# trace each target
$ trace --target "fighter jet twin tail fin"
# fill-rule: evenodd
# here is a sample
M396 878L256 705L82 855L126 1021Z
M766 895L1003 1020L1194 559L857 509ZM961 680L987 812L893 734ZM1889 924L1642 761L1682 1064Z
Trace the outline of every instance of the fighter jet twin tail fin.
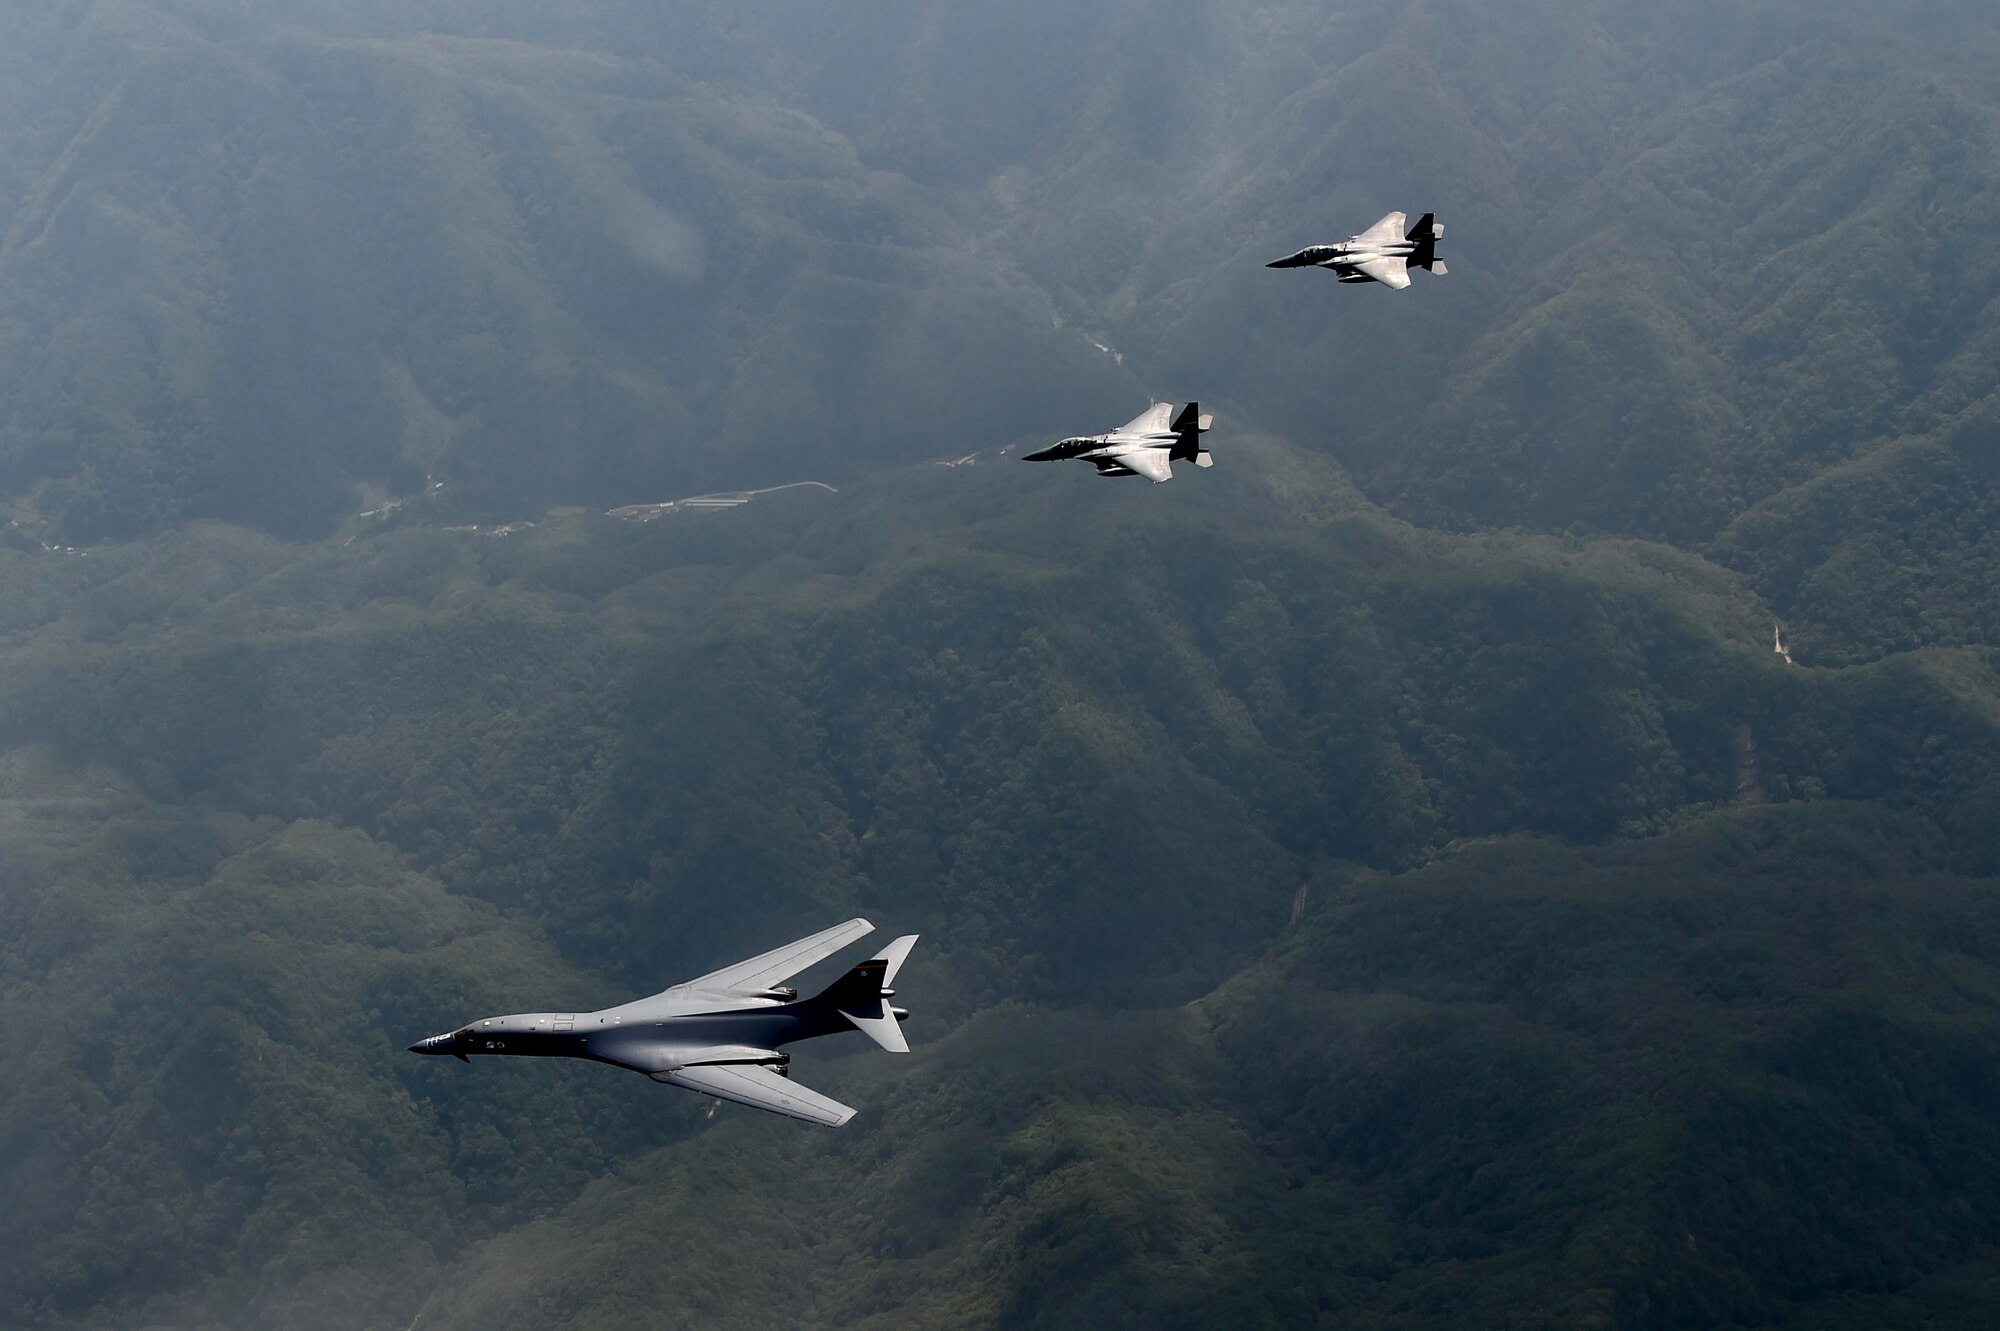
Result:
M1436 275L1444 275L1448 273L1447 265L1436 257L1436 244L1444 235L1444 225L1436 221L1434 214L1426 212L1410 230L1405 238L1416 247L1406 261L1408 266L1424 268Z
M1205 468L1214 466L1214 456L1201 446L1198 436L1211 430L1213 419L1211 414L1200 413L1198 402L1189 402L1174 419L1168 429L1176 436L1176 442L1168 454L1169 460L1192 460L1196 466Z

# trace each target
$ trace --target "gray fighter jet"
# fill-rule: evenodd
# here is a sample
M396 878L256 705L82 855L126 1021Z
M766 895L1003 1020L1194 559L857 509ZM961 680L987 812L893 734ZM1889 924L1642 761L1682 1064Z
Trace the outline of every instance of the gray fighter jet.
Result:
M909 1013L890 1004L893 979L918 937L898 937L876 956L855 966L820 994L805 1000L779 983L874 930L866 919L854 920L625 1005L589 1013L534 1013L488 1018L410 1045L410 1052L468 1059L471 1054L586 1058L641 1072L657 1081L822 1125L841 1126L857 1111L789 1080L789 1055L778 1051L788 1043L858 1029L890 1052L909 1052L900 1024Z
M1100 476L1145 476L1157 483L1172 479L1171 460L1188 460L1203 468L1214 465L1212 455L1201 447L1199 436L1210 429L1213 417L1201 414L1197 403L1189 402L1177 416L1172 416L1172 403L1155 403L1131 422L1107 434L1067 438L1046 449L1023 456L1025 462L1077 459L1092 462Z
M1436 242L1443 236L1443 225L1427 212L1405 233L1406 213L1390 212L1364 232L1338 244L1310 246L1286 258L1266 264L1268 268L1322 267L1334 271L1342 283L1380 282L1398 291L1410 285L1409 267L1419 267L1438 275L1447 274L1447 265L1436 257Z

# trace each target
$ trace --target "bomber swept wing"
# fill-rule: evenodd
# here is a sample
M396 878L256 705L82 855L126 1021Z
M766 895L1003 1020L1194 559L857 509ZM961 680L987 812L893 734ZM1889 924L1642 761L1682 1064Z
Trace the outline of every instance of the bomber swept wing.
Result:
M855 918L841 924L738 963L709 973L667 991L683 989L705 992L763 990L787 979L873 931L874 926L864 918Z
M827 1126L840 1127L853 1117L857 1110L795 1082L787 1076L755 1064L718 1064L705 1066L693 1066L656 1074L654 1079L711 1096Z

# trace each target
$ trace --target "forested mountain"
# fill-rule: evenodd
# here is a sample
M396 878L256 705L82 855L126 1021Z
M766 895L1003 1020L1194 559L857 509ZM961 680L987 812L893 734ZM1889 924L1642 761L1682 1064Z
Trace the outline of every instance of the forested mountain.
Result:
M1994 409L1996 22L1980 6L1552 0L1054 6L82 0L0 10L0 461L13 519L0 558L0 1197L0 1322L27 1327L730 1326L1986 1327L1996 1315L2000 841L2000 457ZM615 1002L857 913L923 939L901 981L915 1055L799 1050L800 1079L864 1108L839 1134L752 1116L606 1069L410 1059L405 1044L475 1013ZM1161 488L1016 463L1002 449L1125 420L1151 395L1203 400L1219 465ZM1398 208L1440 213L1452 273L1399 294L1261 265ZM810 478L837 483L635 525L605 506Z
M1993 1012L1992 933L1960 928L1992 910L1993 890L1902 857L1908 832L1850 805L1725 815L1635 846L1583 853L1533 841L1494 841L1402 877L1332 881L1271 957L1191 1007L1094 1017L1010 1008L984 1014L922 1054L913 1072L855 1064L855 1090L900 1096L903 1117L830 1142L739 1121L594 1188L559 1216L493 1242L426 1304L422 1324L445 1327L642 1326L663 1305L714 1327L767 1324L769 1279L804 1292L801 1326L1692 1326L1796 1324L1976 1327L1990 1317L1996 1161L1987 1136L1995 1094Z
M13 82L22 121L0 275L6 356L21 385L0 456L5 483L69 539L138 532L194 516L215 515L287 533L320 533L359 508L358 481L407 493L427 472L448 476L475 513L557 498L602 504L661 491L794 479L798 466L838 479L867 462L909 457L972 425L987 433L1043 428L1099 401L1136 395L1099 355L1061 355L1046 300L975 243L922 191L873 171L824 125L704 74L715 20L631 6L582 47L553 42L568 20L515 5L516 24L460 6L433 6L434 32L417 6L298 7L289 23L251 5L85 5L5 19L0 42L42 68ZM952 373L969 354L992 361L987 375Z
M1891 441L1985 421L1994 283L1992 31L1974 6L1521 4L1487 9L1384 2L1335 11L1190 3L993 14L985 7L734 7L727 15L630 5L373 6L83 5L9 18L9 212L0 278L24 398L8 421L7 482L18 494L58 477L46 506L83 534L212 513L289 531L324 526L359 479L387 483L396 461L452 470L488 505L822 471L1057 428L1123 385L1227 398L1339 457L1419 516L1704 539L1783 487ZM1359 227L1390 204L1448 212L1459 270L1420 301L1329 298L1260 267L1296 242ZM1132 378L1094 352L1088 337L1144 357Z
M1889 980L1786 991L1826 947L1892 948L1896 975L1954 971L1987 909L1993 868L1999 684L1977 654L1936 652L1845 672L1789 669L1765 648L1755 604L1730 576L1654 546L1423 534L1365 506L1311 459L1243 440L1226 485L1139 491L1048 487L1041 471L919 468L831 496L803 492L639 529L572 512L505 539L419 528L301 547L217 525L65 559L10 553L7 1020L32 1035L6 1066L9 1287L39 1319L342 1325L406 1318L477 1238L547 1212L603 1170L730 1169L703 1132L678 1156L645 1151L700 1127L699 1106L603 1069L437 1069L400 1045L457 1015L539 1001L593 1006L757 947L777 921L862 909L928 935L906 976L920 1044L984 1015L930 1058L972 1060L946 1093L923 1072L816 1059L814 1077L873 1106L870 1146L785 1145L848 1170L907 1154L930 1204L865 1241L894 1298L821 1250L767 1161L738 1182L793 1296L723 1297L738 1230L671 1187L636 1232L615 1200L573 1242L586 1266L638 1241L689 1252L644 1278L712 1290L716 1318L913 1304L932 1319L1062 1321L1063 1302L1021 1304L1051 1276L1005 1262L972 1281L968 1245L1029 1253L1082 1225L1069 1278L1128 1292L1155 1258L1124 1254L1153 1153L1198 1149L1230 1203L1169 1222L1228 1231L1245 1308L1284 1286L1284 1255L1357 1202L1317 1196L1271 1231L1237 1232L1268 1186L1333 1165L1421 1210L1443 1164L1318 1152L1355 1110L1322 1100L1347 1043L1322 1047L1287 1002L1243 1008L1230 1073L1173 1018L1284 932L1345 901L1415 951L1482 948L1487 935L1381 876L1443 855L1474 909L1509 913L1494 990L1534 1005L1543 930L1566 934L1570 869L1494 836L1523 829L1585 843L1666 836L1600 887L1603 979L1628 1004L1696 1003L1661 1040L1755 1040L1729 1018L1738 988L1775 1024L1905 1020L1947 1042L1940 1067L1976 1066L1976 994L1899 996ZM1057 1160L1097 1158L1099 1128L1037 1165L1012 1146L951 1182L945 1161L987 1159L944 1128L970 1114L990 1141L1041 1141L1047 1114L1154 1115L1167 1140L1128 1140L1129 1168L1070 1195ZM1583 1030L1546 1080L1622 1151L1608 1058L1648 1060L1585 991L1559 1019ZM1850 1286L1770 1284L1754 1220L1710 1218L1724 1228L1662 1309L1727 1268L1739 1320ZM1401 1301L1436 1278L1397 1212L1378 1217L1377 1297ZM1097 1025L1116 1009L1194 1064L1172 1076L1142 1053L1104 1089ZM1511 1078L1512 1047L1478 1053L1480 1023L1453 1035L1427 1075ZM1692 960L1625 936L1625 880L1654 892ZM1853 898L1901 902L1903 880L1934 885L1938 913L1877 939ZM1311 972L1368 1010L1399 987L1345 951ZM1979 1229L1906 1257L1868 1288L1897 1288L1981 1251ZM1585 1273L1564 1299L1655 1297L1643 1260ZM1749 823L1733 813L1747 743L1757 784L1800 813ZM1589 1174L1537 1240L1597 1223ZM1741 1073L1727 1043L1675 1084L1686 1096ZM1525 1174L1553 1163L1508 1120L1487 1124ZM1018 1218L998 1197L1049 1172L1034 1202L1072 1220ZM1528 1262L1477 1216L1467 1252ZM1646 1158L1683 1190L1707 1177L1662 1146ZM1896 1134L1843 1101L1821 1129ZM1547 1294L1539 1273L1503 1281L1492 1308ZM510 1275L537 1301L572 1258ZM1866 1044L1823 1076L1887 1076ZM1771 913L1731 924L1747 874ZM852 1196L839 1171L812 1184L837 1212ZM1241 1136L1296 1117L1305 1142ZM941 1269L897 1277L903 1246ZM1757 1094L1811 1095L1782 1078Z

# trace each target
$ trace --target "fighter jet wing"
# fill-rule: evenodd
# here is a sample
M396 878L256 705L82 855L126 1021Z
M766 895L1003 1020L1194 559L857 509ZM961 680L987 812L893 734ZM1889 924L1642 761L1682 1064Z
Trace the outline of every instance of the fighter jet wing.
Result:
M1173 403L1155 403L1142 414L1114 432L1120 434L1159 434L1169 431Z
M707 974L674 988L704 991L744 991L768 988L801 971L873 931L872 923L862 918L857 918L763 954Z
M1172 480L1171 464L1164 448L1143 448L1109 455L1116 463L1157 483Z
M1403 289L1411 285L1406 263L1402 258L1384 258L1363 259L1350 265L1356 270L1394 289ZM1401 214L1392 215L1400 218Z
M830 1127L841 1126L854 1116L856 1110L757 1064L717 1064L681 1068L658 1075L656 1079L700 1093Z
M1405 239L1404 231L1407 220L1406 212L1392 211L1353 239L1366 242L1401 241Z

